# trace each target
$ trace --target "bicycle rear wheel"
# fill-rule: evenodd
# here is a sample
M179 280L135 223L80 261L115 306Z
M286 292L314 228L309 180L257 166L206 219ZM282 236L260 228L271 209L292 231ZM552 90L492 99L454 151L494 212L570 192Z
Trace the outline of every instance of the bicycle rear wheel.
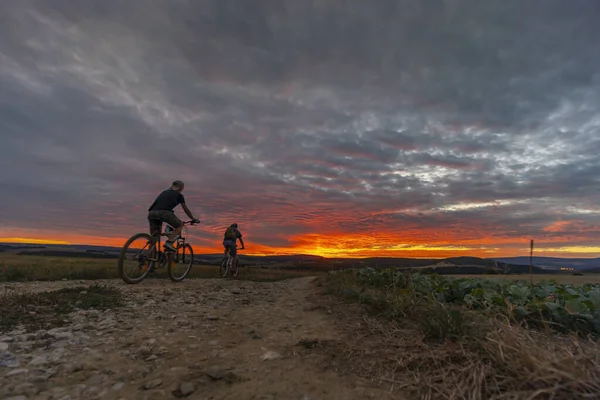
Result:
M172 253L167 262L168 266L168 274L170 279L175 282L180 282L188 275L191 270L193 263L193 259L194 255L193 250L190 244L186 244L178 249L176 253Z
M121 279L128 284L136 284L145 279L148 274L154 267L157 256L156 244L151 235L144 233L139 233L134 235L126 242L121 250L118 263L118 269Z
M219 270L221 278L222 277L226 277L228 272L228 266L227 268L228 258L230 258L226 255L221 262L220 266L220 270Z
M233 277L237 277L239 269L239 260L237 256L232 260L231 273L231 274Z

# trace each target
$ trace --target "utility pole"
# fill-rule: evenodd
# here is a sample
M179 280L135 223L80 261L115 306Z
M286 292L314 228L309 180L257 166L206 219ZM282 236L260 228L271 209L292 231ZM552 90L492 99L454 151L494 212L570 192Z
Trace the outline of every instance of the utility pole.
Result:
M534 245L534 241L535 240L531 239L530 244L530 261L529 266L530 282L533 287L532 269L532 262Z

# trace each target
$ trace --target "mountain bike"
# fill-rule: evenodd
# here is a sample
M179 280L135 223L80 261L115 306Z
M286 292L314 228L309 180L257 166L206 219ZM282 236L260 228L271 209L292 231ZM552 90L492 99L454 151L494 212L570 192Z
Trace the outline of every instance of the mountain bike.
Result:
M163 233L159 231L152 234L144 233L138 233L130 237L121 250L118 263L118 268L119 274L123 281L129 284L137 284L146 278L148 274L162 268L166 265L169 278L175 282L182 281L190 272L193 262L194 253L190 244L186 243L187 229L186 225L190 224L194 224L193 221L184 221L184 228L173 244L177 251L168 250L168 249L161 250L161 236L168 236L174 228L167 224ZM131 272L140 274L137 278L130 276ZM177 269L180 266L184 266L181 275Z
M225 256L220 264L220 273L221 277L225 278L230 272L232 277L237 277L239 269L238 264L239 259L238 258L237 253L235 257L231 256L229 246L225 251ZM236 249L241 250L236 244Z

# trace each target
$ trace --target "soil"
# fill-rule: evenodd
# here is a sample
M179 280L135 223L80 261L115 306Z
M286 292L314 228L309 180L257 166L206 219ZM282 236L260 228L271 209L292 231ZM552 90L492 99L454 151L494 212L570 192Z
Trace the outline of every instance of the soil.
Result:
M124 292L126 306L105 311L79 310L70 314L66 326L32 333L15 331L0 335L0 399L170 399L177 398L200 399L275 399L306 400L329 399L391 399L390 390L350 374L337 373L329 359L333 355L321 353L314 342L343 342L347 334L336 328L336 315L323 306L323 296L313 277L265 283L237 280L214 280L191 279L175 284L165 280L148 280L136 285L127 285L118 280L94 281L65 281L4 284L1 291L45 291L74 286L101 284L117 287Z

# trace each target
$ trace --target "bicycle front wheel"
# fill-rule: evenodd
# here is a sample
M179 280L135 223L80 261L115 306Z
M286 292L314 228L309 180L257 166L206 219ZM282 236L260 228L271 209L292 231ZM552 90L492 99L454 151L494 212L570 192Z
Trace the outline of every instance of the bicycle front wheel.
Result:
M190 244L186 244L179 248L176 253L172 253L168 260L168 274L171 280L175 282L180 282L188 275L191 270L193 263L193 259L194 255L193 250Z
M118 262L118 268L119 274L123 281L129 284L137 284L143 280L153 268L156 262L157 252L155 242L150 234L143 233L139 233L132 236L125 244L121 250Z

